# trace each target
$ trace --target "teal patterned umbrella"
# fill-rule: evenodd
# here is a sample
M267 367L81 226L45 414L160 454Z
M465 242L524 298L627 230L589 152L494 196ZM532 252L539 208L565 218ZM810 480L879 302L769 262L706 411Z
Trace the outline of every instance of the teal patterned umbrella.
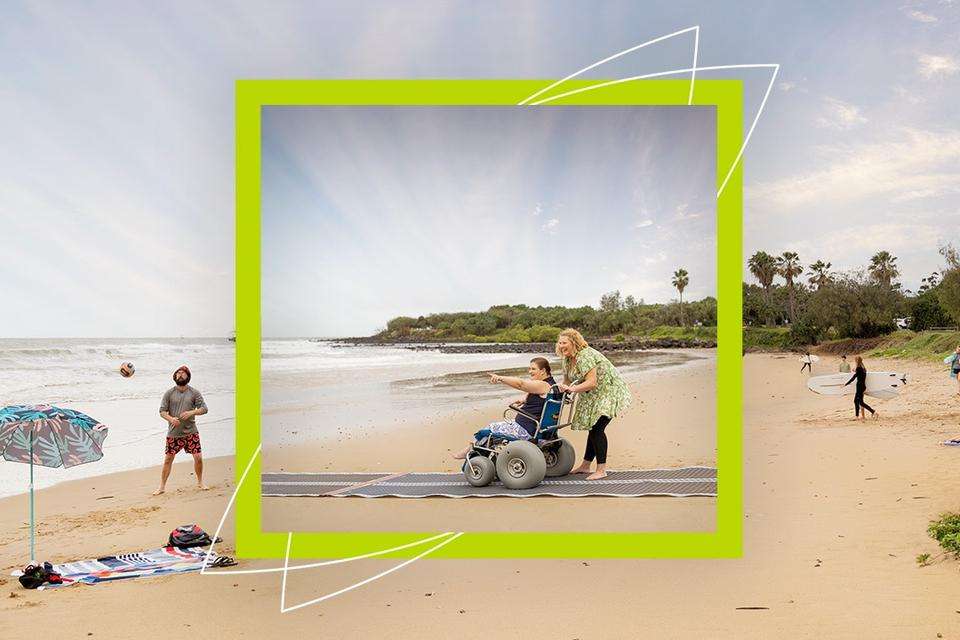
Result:
M50 467L71 467L99 460L103 455L102 444L108 434L108 428L85 414L75 411L47 405L19 405L0 408L0 453L5 460L30 464L30 549L31 561L35 561L34 496L33 465Z

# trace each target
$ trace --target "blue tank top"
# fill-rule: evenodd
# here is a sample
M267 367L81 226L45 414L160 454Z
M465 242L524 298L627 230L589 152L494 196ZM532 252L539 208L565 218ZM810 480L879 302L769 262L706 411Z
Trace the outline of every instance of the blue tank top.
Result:
M539 421L542 414L546 398L536 394L528 394L520 410L525 413L536 416ZM537 427L536 423L532 420L524 415L518 414L515 421L528 432L531 436L535 435ZM555 379L551 376L543 381L551 385L556 385ZM548 393L548 396L554 394Z

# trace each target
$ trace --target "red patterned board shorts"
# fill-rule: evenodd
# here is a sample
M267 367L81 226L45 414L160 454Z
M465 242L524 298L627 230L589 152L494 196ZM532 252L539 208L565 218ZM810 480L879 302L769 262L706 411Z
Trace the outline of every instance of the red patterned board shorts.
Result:
M168 455L175 455L181 450L191 454L197 454L201 453L201 445L200 438L198 433L193 433L185 436L176 438L166 437L166 444L165 453Z

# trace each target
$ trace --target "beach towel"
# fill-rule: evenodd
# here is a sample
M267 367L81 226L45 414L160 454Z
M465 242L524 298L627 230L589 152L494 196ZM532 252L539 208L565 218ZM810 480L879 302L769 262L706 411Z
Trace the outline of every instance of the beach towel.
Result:
M202 548L181 549L170 546L142 552L112 556L53 565L54 572L61 574L62 585L48 584L39 588L46 589L80 583L88 584L149 576L165 575L198 571L203 568L207 550ZM231 558L210 554L206 567L235 565Z

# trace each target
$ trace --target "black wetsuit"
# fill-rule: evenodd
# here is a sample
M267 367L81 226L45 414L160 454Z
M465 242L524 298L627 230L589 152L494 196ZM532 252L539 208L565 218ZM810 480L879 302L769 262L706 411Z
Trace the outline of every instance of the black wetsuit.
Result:
M856 382L856 388L854 401L855 407L855 416L859 418L861 407L866 411L868 410L872 414L876 413L871 407L864 402L864 396L866 388L866 378L867 372L864 366L858 366L852 376L844 386L848 385L855 380Z

